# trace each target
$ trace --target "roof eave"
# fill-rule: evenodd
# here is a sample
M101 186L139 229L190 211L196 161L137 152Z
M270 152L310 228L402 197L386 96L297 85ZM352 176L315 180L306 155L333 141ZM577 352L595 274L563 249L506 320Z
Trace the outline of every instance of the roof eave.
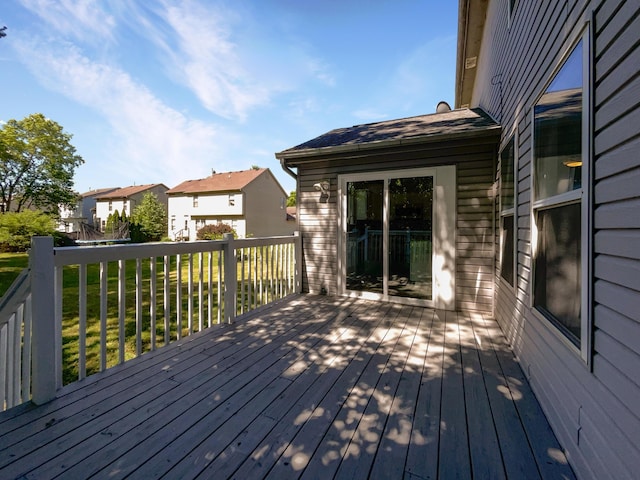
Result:
M455 108L472 107L472 98L484 27L488 4L488 0L459 0L458 25L458 36L456 62Z
M495 135L499 136L501 128L499 124L486 127L480 127L463 132L448 132L434 135L434 134L404 139L383 140L365 143L332 146L290 151L277 152L274 156L286 165L288 161L309 159L311 157L350 153L373 150L391 147L407 146L440 142L451 140L460 140Z

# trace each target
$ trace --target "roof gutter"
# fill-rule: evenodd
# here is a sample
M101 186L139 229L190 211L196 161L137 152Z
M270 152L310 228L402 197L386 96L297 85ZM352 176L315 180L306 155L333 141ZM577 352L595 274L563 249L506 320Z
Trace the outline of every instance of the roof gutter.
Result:
M284 171L292 177L297 182L298 177L296 173L291 170L286 164L286 157L277 157L275 158L279 158L281 167Z

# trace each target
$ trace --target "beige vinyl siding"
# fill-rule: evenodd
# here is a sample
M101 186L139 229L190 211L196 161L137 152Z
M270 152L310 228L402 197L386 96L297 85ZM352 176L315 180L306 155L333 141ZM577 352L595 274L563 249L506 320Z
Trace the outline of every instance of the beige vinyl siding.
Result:
M492 313L493 301L493 289L492 274L494 266L494 195L493 190L496 148L495 136L482 139L453 141L400 148L391 148L348 155L320 157L298 165L299 186L298 199L298 215L303 244L303 290L320 294L323 288L330 294L337 294L338 288L338 175L381 170L392 170L456 164L457 204L456 247L456 308L460 310L475 310ZM323 180L331 180L329 200L320 200L320 194L312 185Z
M518 177L517 220L518 227L516 288L512 289L499 281L499 264L496 269L496 315L576 472L580 478L633 478L640 469L640 203L640 54L640 3L620 0L520 2L509 27L507 0L490 2L472 105L482 107L503 124L503 140L517 130ZM532 314L530 306L531 254L531 177L532 107L561 60L562 55L592 17L596 18L591 27L593 85L590 92L593 100L593 251L593 354L591 367L560 339L553 327Z

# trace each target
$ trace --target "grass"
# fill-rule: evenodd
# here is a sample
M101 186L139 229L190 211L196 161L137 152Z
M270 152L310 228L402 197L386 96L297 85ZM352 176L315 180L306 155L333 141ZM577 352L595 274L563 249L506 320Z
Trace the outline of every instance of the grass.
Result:
M28 266L28 253L0 253L0 298L8 290L12 283L22 270Z

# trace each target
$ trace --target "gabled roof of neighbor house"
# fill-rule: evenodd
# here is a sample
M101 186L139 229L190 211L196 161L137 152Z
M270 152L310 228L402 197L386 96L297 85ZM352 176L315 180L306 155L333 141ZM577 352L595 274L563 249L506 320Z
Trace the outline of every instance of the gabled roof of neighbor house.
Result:
M83 198L98 197L105 194L112 192L119 189L119 187L108 187L106 188L94 189L80 194L80 197Z
M97 196L96 197L97 200L119 199L128 198L134 195L145 191L150 190L155 187L160 186L168 189L168 187L161 183L156 183L154 184L149 184L125 187L116 189Z
M240 191L258 177L269 170L266 168L262 168L231 172L215 173L208 177L201 179L187 180L165 192L169 195L189 194L204 193Z
M494 121L481 109L460 109L441 113L437 113L380 122L358 125L346 128L338 128L292 148L276 153L276 157L282 160L318 154L335 153L415 143L421 143L446 140L448 138L459 138L470 137L500 131L500 126Z

